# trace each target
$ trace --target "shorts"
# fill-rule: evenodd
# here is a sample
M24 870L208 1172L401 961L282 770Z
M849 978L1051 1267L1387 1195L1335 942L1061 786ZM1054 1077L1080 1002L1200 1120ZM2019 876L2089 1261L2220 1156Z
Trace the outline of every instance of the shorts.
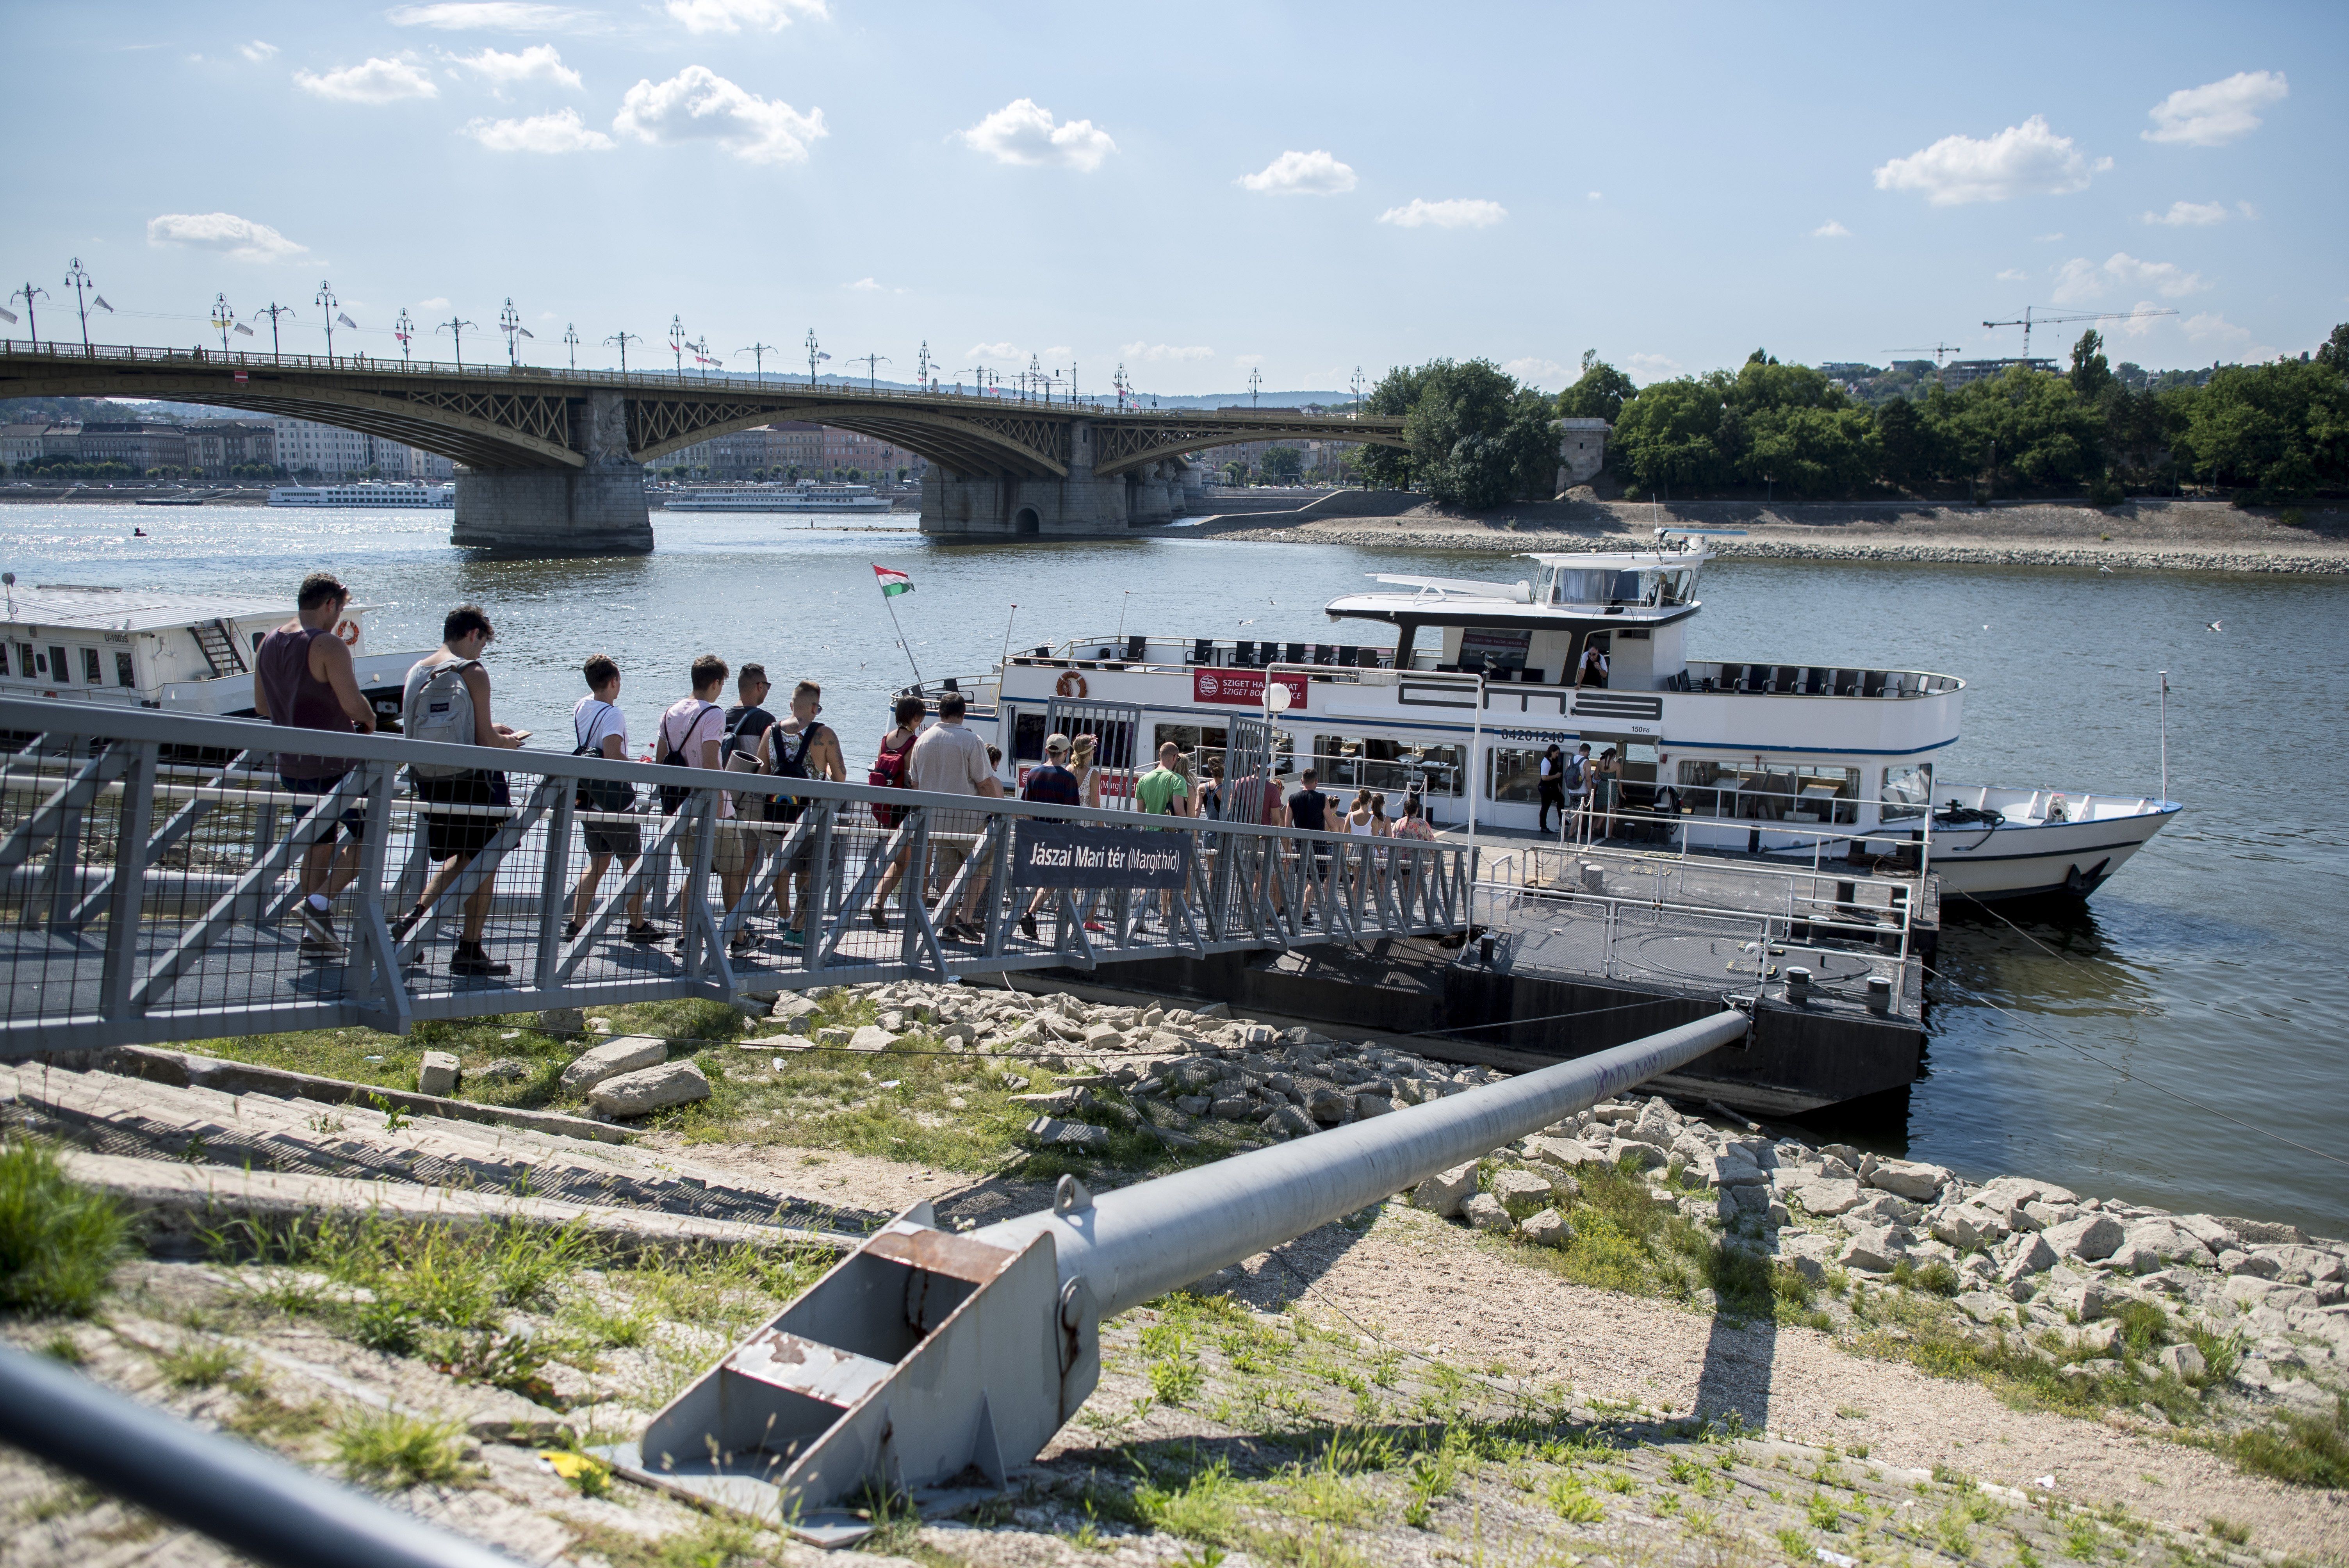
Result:
M632 861L642 855L641 834L637 824L588 821L581 825L585 845L589 855L612 855L625 861Z
M458 775L436 778L412 774L413 788L418 800L440 804L511 809L512 802L507 777L502 771L471 770ZM477 855L509 819L491 814L440 815L423 813L429 855L436 861Z
M974 879L985 876L991 863L992 849L987 843L983 833L940 833L931 837L931 872L936 886L941 890L949 884L966 863L977 859L970 873Z
M316 841L328 846L336 841L338 831L347 832L354 842L363 840L367 812L355 804L345 809L335 820L329 822ZM280 774L279 784L287 792L300 795L323 796L331 793L347 773L322 779L292 779ZM362 793L360 799L367 798Z
M744 872L756 858L763 847L761 837L756 830L740 826L739 819L724 819L716 823L711 868L720 875L734 875Z

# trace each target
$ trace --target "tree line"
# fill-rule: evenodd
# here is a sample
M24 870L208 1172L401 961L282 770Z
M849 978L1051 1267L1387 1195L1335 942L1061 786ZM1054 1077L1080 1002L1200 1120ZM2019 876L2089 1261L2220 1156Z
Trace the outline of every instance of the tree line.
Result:
M1586 353L1578 379L1554 398L1519 383L1488 361L1444 361L1390 371L1365 402L1365 411L1403 416L1408 449L1364 448L1360 470L1372 487L1415 489L1440 501L1478 510L1550 494L1557 464L1554 418L1597 418L1612 425L1607 467L1626 489L1640 494L1761 490L1795 499L1909 494L2084 494L2098 505L2196 483L2252 503L2349 491L2349 323L2311 354L2264 364L2221 366L2199 380L2115 372L2095 329L2075 343L2065 376L2019 367L1953 388L1934 382L1869 408L1816 367L1785 364L1757 349L1743 366L1636 386L1620 370Z

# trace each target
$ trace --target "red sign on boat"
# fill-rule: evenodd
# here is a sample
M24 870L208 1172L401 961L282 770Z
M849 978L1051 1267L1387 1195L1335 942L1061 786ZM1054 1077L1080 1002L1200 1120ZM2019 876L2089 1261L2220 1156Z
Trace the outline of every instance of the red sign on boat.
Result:
M1225 705L1261 707L1268 673L1259 670L1194 666L1194 700ZM1301 711L1306 707L1309 686L1309 677L1302 674L1282 673L1274 677L1290 693L1292 709Z

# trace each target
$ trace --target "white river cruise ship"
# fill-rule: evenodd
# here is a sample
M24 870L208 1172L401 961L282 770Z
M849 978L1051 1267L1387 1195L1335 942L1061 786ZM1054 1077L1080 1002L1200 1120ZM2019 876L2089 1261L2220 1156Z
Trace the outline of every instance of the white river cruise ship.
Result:
M342 485L275 487L271 490L268 504L273 507L432 508L449 509L454 507L454 485L417 485L363 481Z
M987 676L951 681L1005 752L1005 783L1016 789L1052 731L1098 736L1105 804L1115 804L1160 744L1173 740L1202 766L1229 760L1226 785L1268 763L1287 789L1309 765L1342 810L1358 789L1387 792L1391 816L1411 792L1445 829L1541 827L1541 761L1550 746L1618 760L1603 814L1591 810L1569 831L1671 853L1714 851L1800 861L1884 863L1939 874L1945 893L1979 899L2093 892L2181 809L2154 796L2078 787L1963 785L1937 776L1936 757L1957 741L1966 683L1947 673L1816 665L1786 658L1691 661L1683 649L1709 549L1688 531L1661 530L1652 549L1523 556L1530 574L1513 583L1391 575L1325 606L1331 622L1392 628L1392 644L1275 642L1129 635L1077 638L1011 657ZM1607 665L1603 686L1575 680L1593 649Z

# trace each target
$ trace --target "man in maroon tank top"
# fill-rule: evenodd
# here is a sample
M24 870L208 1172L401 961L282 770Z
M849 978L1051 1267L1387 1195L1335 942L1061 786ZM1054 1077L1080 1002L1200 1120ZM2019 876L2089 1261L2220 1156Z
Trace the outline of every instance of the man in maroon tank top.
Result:
M372 709L358 687L350 649L335 631L351 594L330 573L314 573L303 581L297 599L297 618L265 635L254 657L255 713L276 726L339 734L371 733L374 727ZM333 929L332 900L357 873L365 812L352 805L340 814L339 826L348 836L339 859L336 855L337 827L332 823L305 853L300 874L301 954L333 962L347 951ZM315 796L327 794L355 764L351 758L283 751L275 758L281 785L287 793Z

